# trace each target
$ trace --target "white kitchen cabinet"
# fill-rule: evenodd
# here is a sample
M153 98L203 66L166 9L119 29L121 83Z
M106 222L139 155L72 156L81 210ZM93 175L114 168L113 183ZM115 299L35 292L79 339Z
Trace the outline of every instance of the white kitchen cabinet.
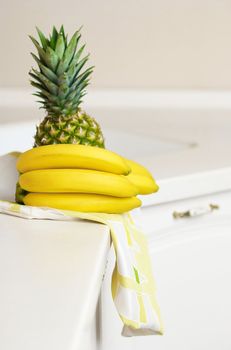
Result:
M141 349L150 350L154 349L163 350L202 350L207 349L214 350L218 349L225 350L231 350L230 325L231 301L231 191L208 195L182 201L177 201L160 205L146 207L142 209L143 228L148 235L149 244L153 265L153 269L156 282L158 299L165 327L165 332L163 336L149 336L137 338L124 338L118 335L122 325L115 312L108 290L109 278L105 280L102 295L102 349L121 350L137 350ZM185 211L199 207L205 209L211 203L219 205L219 209L213 211L207 214L178 219L173 218L173 211ZM111 256L108 275L110 275L113 264Z

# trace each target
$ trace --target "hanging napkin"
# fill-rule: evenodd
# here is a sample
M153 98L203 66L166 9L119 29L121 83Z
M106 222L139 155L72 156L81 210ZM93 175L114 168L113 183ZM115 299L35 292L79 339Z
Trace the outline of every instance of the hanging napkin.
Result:
M13 153L0 157L0 171L2 175L3 181L0 186L0 212L28 219L46 219L57 220L83 219L102 223L109 226L110 230L112 242L115 250L116 262L113 273L111 283L112 296L119 315L124 325L122 332L122 336L132 336L154 334L163 334L163 328L159 308L156 299L156 294L155 285L152 272L152 267L148 250L146 238L142 232L137 226L134 221L132 212L121 214L86 213L48 208L20 205L13 202L15 186L18 175L16 169L16 159L17 153Z

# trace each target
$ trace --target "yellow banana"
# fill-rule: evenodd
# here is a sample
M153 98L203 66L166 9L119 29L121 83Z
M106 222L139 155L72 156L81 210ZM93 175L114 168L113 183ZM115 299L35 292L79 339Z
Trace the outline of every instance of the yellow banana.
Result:
M138 198L134 197L128 198L121 198L109 196L90 194L63 193L62 193L30 193L25 196L23 200L26 205L47 207L51 207L59 209L67 210L71 210L83 212L93 212L116 213L122 213L131 210L140 206L141 202Z
M157 192L159 188L155 181L151 177L145 176L147 175L136 174L132 172L127 176L126 176L131 183L138 189L140 195L141 194L150 194L154 192Z
M27 191L32 192L65 193L91 193L107 195L119 197L132 197L138 194L138 190L127 178L127 176L119 175L92 170L80 169L48 169L44 170L35 170L22 174L19 178L19 183L22 188Z
M31 149L21 154L17 162L17 169L21 174L29 171L41 169L47 169L76 168L98 170L117 174L126 175L130 172L130 168L123 158L111 151L101 148L83 145L65 144L57 144L53 145L43 146Z
M130 160L124 158L124 159L128 165L131 169L131 172L149 177L152 179L153 179L152 175L148 170L147 168L140 164L134 161Z
M131 183L132 183L138 188L139 194L149 194L158 191L159 188L151 174L146 168L138 163L131 160L125 159L125 160L131 169L131 172L127 177Z

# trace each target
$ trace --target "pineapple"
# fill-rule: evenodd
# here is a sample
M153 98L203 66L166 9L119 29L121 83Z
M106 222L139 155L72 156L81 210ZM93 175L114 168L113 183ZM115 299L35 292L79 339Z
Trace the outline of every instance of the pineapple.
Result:
M86 88L88 85L94 67L83 69L90 55L81 58L85 45L78 48L78 44L81 36L80 30L76 31L69 42L62 26L58 32L54 26L52 33L49 38L45 37L43 33L37 28L38 35L40 39L41 44L31 36L30 37L38 52L38 56L32 53L33 57L38 64L39 70L32 68L29 74L32 77L31 84L39 90L34 95L38 96L40 100L38 102L42 103L42 107L47 111L47 114L42 122L38 125L36 130L34 147L52 144L66 143L90 145L104 148L104 138L99 125L95 120L84 112L80 107L83 97L86 93Z
M81 58L85 45L77 48L81 37L80 30L77 30L68 43L68 41L62 25L59 31L54 27L49 39L36 27L41 44L36 39L31 36L30 37L38 52L38 57L33 53L31 53L37 63L39 70L33 68L29 73L32 78L31 83L38 90L34 95L38 97L40 102L47 113L44 119L37 127L35 138L34 147L46 145L63 143L80 144L104 148L104 138L100 127L96 120L85 113L80 107L83 97L86 93L86 88L89 84L90 77L94 67L90 67L84 70L83 69L88 60L89 54ZM15 197L17 202L23 204L23 198L26 193L17 183Z

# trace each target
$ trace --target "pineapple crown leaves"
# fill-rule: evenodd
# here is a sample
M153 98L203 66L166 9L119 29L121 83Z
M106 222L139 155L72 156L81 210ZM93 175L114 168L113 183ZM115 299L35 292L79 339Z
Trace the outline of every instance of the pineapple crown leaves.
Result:
M78 109L83 97L86 93L86 88L89 84L90 78L94 67L90 67L84 70L83 69L89 58L89 54L81 58L85 45L78 47L81 36L80 32L81 28L75 32L69 41L62 25L59 32L54 25L51 35L47 38L37 26L36 28L39 37L40 43L33 37L29 36L37 50L38 55L31 53L38 66L38 70L33 67L29 73L32 79L30 81L32 86L36 87L38 91L33 94L41 99L38 102L42 103L42 108L46 109L49 115L58 116L62 115L67 116L75 114Z

